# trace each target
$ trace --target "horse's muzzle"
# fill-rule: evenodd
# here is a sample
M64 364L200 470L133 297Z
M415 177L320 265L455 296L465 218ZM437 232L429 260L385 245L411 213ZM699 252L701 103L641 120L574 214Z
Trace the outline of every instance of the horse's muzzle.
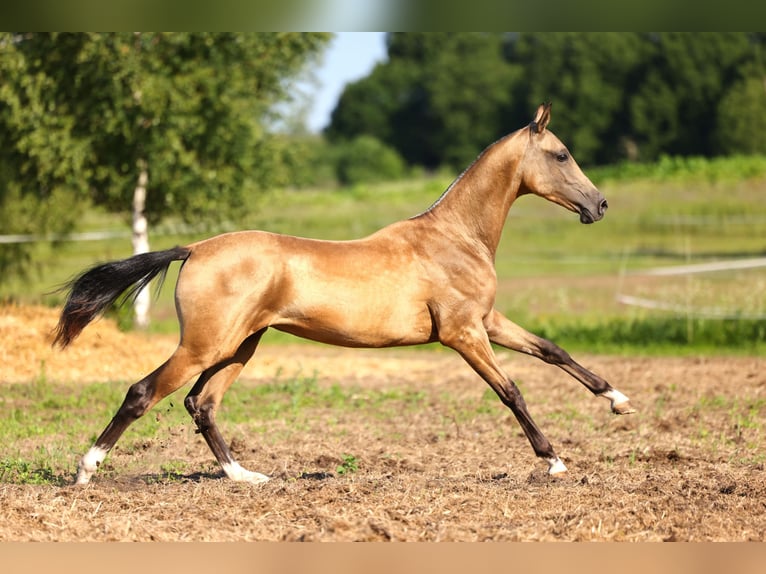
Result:
M600 220L604 217L605 213L608 208L608 202L602 195L597 202L595 209L592 211L582 205L579 212L581 224L590 224Z

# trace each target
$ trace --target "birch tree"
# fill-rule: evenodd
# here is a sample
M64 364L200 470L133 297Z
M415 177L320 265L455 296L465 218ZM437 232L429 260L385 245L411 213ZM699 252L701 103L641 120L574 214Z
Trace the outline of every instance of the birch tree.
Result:
M190 222L236 219L243 206L243 193L269 178L267 157L272 151L267 125L272 124L275 104L289 97L290 81L318 54L329 39L329 34L271 33L36 33L0 36L0 65L16 69L17 84L0 88L0 121L4 112L15 121L4 142L12 152L0 155L1 177L8 181L20 181L30 171L26 164L40 164L49 144L42 136L29 145L30 135L53 125L46 133L56 138L59 164L32 172L31 182L46 180L46 187L70 190L72 196L132 216L134 251L149 250L149 226L172 213ZM43 192L38 184L28 192L38 196ZM37 106L25 108L23 96ZM21 111L11 115L13 105Z

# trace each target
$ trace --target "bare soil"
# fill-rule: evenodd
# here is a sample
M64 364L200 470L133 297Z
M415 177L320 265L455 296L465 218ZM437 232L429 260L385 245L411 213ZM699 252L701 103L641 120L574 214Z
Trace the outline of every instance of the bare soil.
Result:
M521 388L533 415L570 470L563 477L549 478L510 413L497 401L487 401L485 384L453 353L432 347L425 350L353 350L314 345L268 345L261 347L237 384L253 388L280 373L316 373L319 386L339 384L357 389L363 406L366 394L385 390L420 393L416 408L404 401L377 414L368 408L318 409L296 427L287 420L264 420L261 433L247 433L226 425L226 403L219 417L243 466L274 477L264 485L237 484L223 478L202 439L193 432L191 421L160 440L147 440L139 448L116 447L88 487L0 484L0 541L633 541L762 541L766 539L766 448L763 434L766 415L766 361L758 357L642 358L587 356L576 358L630 397L638 413L622 417L611 415L607 401L595 398L559 369L516 354L500 352L502 363ZM55 311L40 308L0 306L0 384L30 382L42 377L68 384L137 379L163 361L175 346L175 337L121 333L106 319L90 326L68 351L51 351L48 334L57 321ZM183 461L193 472L170 473L160 470L167 461ZM353 454L356 467L341 474L344 452ZM112 412L94 418L92 434L97 434Z

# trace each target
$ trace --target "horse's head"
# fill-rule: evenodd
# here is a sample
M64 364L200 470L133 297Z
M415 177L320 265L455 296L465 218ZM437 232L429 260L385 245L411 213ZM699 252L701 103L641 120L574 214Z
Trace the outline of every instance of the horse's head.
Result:
M563 143L552 133L546 129L550 119L551 103L540 105L534 119L527 128L529 140L522 167L522 177L519 194L533 193L579 214L581 223L589 224L602 219L608 206L606 199L582 171Z

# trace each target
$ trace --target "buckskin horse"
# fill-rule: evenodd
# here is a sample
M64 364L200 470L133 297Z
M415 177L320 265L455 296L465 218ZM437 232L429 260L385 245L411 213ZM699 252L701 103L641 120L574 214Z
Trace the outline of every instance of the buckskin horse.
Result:
M582 171L563 143L549 130L550 104L540 104L532 123L488 146L425 212L383 228L365 238L347 241L322 241L259 231L228 232L199 242L95 266L72 280L65 288L71 289L54 332L54 346L67 347L86 325L113 304L147 285L153 278L166 272L172 261L183 261L174 293L181 339L169 359L131 387L114 417L79 463L76 483L85 485L128 426L167 396L198 376L184 404L225 474L232 480L259 483L269 480L267 476L244 469L233 456L216 423L215 414L223 396L253 354L263 334L271 328L332 345L381 348L437 342L456 351L484 379L516 417L537 456L545 460L552 476L567 469L530 415L520 391L498 363L491 343L533 356L563 369L596 395L607 399L616 415L633 412L628 398L600 377L578 364L562 348L521 328L494 308L497 279L493 262L509 208L521 195L534 194L574 211L585 225L602 219L608 202Z

